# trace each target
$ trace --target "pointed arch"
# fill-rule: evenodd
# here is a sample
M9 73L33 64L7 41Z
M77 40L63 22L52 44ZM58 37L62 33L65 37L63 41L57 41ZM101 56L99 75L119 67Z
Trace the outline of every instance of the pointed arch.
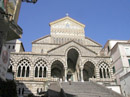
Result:
M58 60L53 60L51 66L51 76L54 78L62 78L63 80L64 73L64 69L65 71L64 66L64 65L62 61Z
M83 71L83 75L84 81L89 81L89 78L95 78L95 65L90 61L86 61L88 62L84 63Z
M107 61L100 61L100 63L98 65L99 70L99 74L100 78L110 78L111 76L110 77L111 73L110 75L110 68L111 70L110 66Z
M86 62L92 62L90 63L94 64L95 68L96 66L96 62L95 61L90 59L86 59L86 60L82 62L82 66L83 68Z
M9 59L8 72L12 72L13 71L14 63L13 59L11 58Z
M67 55L67 54L70 49L74 49L78 52L80 57L82 56L82 54L80 50L76 47L74 46L70 46L72 47L68 47L65 52L66 57Z
M31 67L30 61L27 59L23 58L18 62L17 67L17 77L29 77L30 65Z
M39 58L37 59L36 59L34 67L34 73L35 75L33 76L38 77L43 77L41 78L48 76L46 75L47 73L46 74L47 70L46 70L48 65L47 60L43 58ZM46 69L45 70L45 68L46 68Z

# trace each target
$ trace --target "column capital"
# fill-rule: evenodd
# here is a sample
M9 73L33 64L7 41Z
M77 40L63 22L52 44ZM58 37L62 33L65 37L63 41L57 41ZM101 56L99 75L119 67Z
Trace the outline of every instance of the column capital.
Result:
M82 71L84 67L82 66L80 68Z
M67 65L66 67L63 68L67 69Z

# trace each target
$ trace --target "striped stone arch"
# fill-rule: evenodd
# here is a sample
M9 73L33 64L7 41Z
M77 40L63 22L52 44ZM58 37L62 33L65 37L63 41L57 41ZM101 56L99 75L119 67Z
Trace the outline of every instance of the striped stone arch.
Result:
M50 63L50 68L51 66L53 63L53 62L58 61L60 61L63 65L65 69L66 65L64 61L60 58L54 58Z
M70 49L74 49L78 52L80 57L82 56L81 53L81 52L77 47L73 46L69 47L68 47L65 52L66 57L67 55L67 54Z
M30 77L30 73L32 62L30 58L26 57L22 57L18 59L17 62L17 77Z
M35 77L39 77L44 78L42 77L47 77L48 65L48 63L47 59L40 57L38 58L34 61L34 75Z
M15 63L16 63L15 59L11 57L10 56L10 60L14 61L12 62Z
M34 66L36 63L37 62L40 60L42 60L46 62L46 63L48 67L49 63L47 59L42 57L38 57L34 62Z
M50 73L51 77L57 78L61 78L63 80L64 75L65 71L65 63L62 59L58 58L53 59L50 63L50 68L49 66L50 70ZM57 65L57 63L58 63L58 64ZM59 63L60 63L60 64L59 65Z
M14 58L11 58L9 59L8 70L13 71L14 65L15 65L15 61Z
M81 67L85 67L84 66L86 62L92 62L90 63L94 64L95 68L96 66L96 65L95 61L90 59L85 59L87 60L83 61Z
M95 65L99 66L101 63L105 63L110 66L111 63L106 60L99 60L97 64Z
M79 56L81 58L82 55L81 55L81 51L79 50L80 49L74 46L68 47L65 52L65 60L66 60L65 66L67 67L69 65L67 65L67 54L68 54L69 50L74 49L78 52ZM82 62L80 63L81 64ZM81 60L82 61L82 60Z
M10 56L9 63L8 67L13 64L14 65L16 63L14 58L11 58ZM12 63L12 64L11 65L11 63Z
M32 60L30 58L26 57L23 57L19 58L16 62L17 66L19 62L24 59L29 61L30 62L30 66L32 66Z
M107 60L100 60L97 65L99 70L99 74L100 78L111 78L112 76L111 69L112 71L111 64L110 66L111 62L110 64Z

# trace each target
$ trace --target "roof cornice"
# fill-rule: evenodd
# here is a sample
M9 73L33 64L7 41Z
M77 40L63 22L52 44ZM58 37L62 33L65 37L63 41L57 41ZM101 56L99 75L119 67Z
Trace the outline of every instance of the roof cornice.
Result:
M59 19L50 23L49 26L50 26L58 22L62 21L66 19L70 19L69 20L74 22L78 24L83 27L85 27L85 25L73 19L68 16L65 17L60 19Z

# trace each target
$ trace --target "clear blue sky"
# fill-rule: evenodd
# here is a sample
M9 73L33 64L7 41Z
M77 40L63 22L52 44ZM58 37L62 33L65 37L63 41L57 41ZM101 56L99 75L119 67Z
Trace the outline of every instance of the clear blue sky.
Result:
M87 38L88 37L103 45L103 47L107 40L113 39L122 40L129 40L130 38L130 0L37 0L39 1L35 4L22 3L18 24L22 27L23 31L23 34L21 40L23 43L26 51L31 51L32 48L31 43L32 41L44 36L50 34L50 30L49 23L55 20L65 17L65 14L68 13L70 17L86 25L85 30Z

